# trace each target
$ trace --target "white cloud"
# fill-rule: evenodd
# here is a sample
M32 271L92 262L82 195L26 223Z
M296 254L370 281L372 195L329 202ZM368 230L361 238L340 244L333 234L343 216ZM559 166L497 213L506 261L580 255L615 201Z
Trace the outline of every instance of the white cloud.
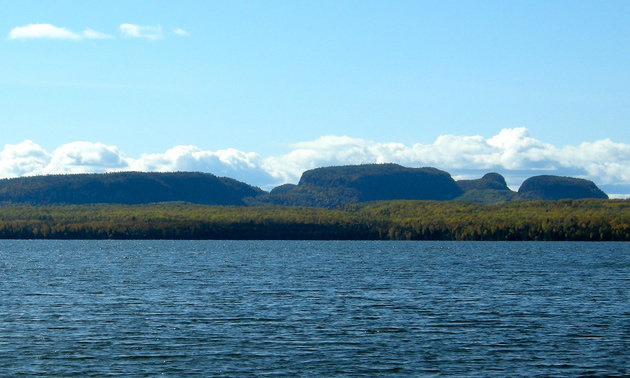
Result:
M18 144L12 145L5 145L3 150L0 153L0 176L4 178L10 178L28 175L41 174L44 168L50 160L51 155L35 143L29 140L26 140Z
M80 35L72 32L65 28L59 27L49 24L29 24L29 25L13 28L9 34L9 39L37 39L41 38L48 39L57 39L78 40L82 39Z
M590 179L599 184L618 184L630 188L630 146L605 140L573 146L559 148L530 137L527 129L523 128L503 129L496 136L486 139L481 136L463 136L445 135L438 137L433 144L416 144L409 146L399 143L383 143L348 137L326 136L313 141L297 143L290 146L293 150L285 155L265 158L263 166L272 176L287 182L296 182L304 170L322 166L350 164L393 162L412 167L431 166L445 170L461 178L472 178L481 177L485 172L498 171L505 175L509 185L516 189L525 178L540 174L568 175Z
M144 154L139 158L131 163L130 169L138 171L193 171L208 172L220 176L226 176L255 185L268 185L274 181L270 175L261 168L262 158L258 154L251 152L247 153L233 149L219 150L215 152L202 150L194 146L175 146L164 153Z
M10 39L48 39L71 40L94 39L110 39L114 37L107 34L99 32L89 28L85 29L82 33L75 33L66 28L60 27L50 24L30 24L25 26L16 27L11 30L8 37Z
M173 30L173 34L180 36L190 36L190 35L186 30L179 28L177 28Z
M87 39L113 39L114 37L108 34L102 33L89 28L88 28L83 31L83 37Z
M8 39L12 40L29 39L43 39L72 40L76 41L89 39L93 40L100 39L112 39L116 38L112 35L89 28L84 29L83 32L78 33L64 27L61 27L46 23L40 24L30 24L13 28L9 33ZM161 25L141 25L126 23L119 25L119 32L125 37L152 40L162 39L165 36ZM188 32L181 28L175 28L172 32L173 35L184 37L190 36Z
M72 173L100 173L127 169L129 165L128 161L123 158L121 154L115 146L108 146L102 143L95 143L78 141L65 144L54 150L47 166L43 168L43 174L49 174Z
M0 153L0 177L15 177L27 175L59 173L105 172L129 170L146 171L201 171L229 177L267 189L283 183L297 183L304 170L325 166L370 163L395 163L412 167L430 166L449 171L456 179L481 177L486 172L497 171L504 175L509 186L516 190L524 179L539 174L552 174L587 178L599 185L607 185L616 197L630 195L630 145L614 142L608 139L559 148L530 137L527 128L503 129L494 137L442 135L434 143L406 145L402 143L372 141L344 136L324 136L314 140L290 144L291 151L283 155L264 157L254 152L245 152L234 149L211 151L194 146L176 146L162 153L146 153L137 158L127 158L115 147L100 143L74 142L63 145L49 153L30 140L14 145L6 145Z
M584 170L587 177L597 177L599 182L603 184L630 183L630 145L612 142L609 138L593 142L582 143L578 146L567 146L557 150L553 158L557 161L559 166L564 167L578 168Z
M145 26L125 23L120 25L119 29L123 36L135 38L141 38L151 40L155 40L163 38L162 28L160 25L152 26Z

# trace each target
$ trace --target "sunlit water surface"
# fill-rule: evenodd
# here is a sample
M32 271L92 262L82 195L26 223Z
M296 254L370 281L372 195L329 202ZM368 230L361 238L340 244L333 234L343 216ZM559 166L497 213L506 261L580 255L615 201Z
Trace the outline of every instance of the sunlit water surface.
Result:
M206 241L0 241L0 375L152 376L162 374L169 376L302 375L306 376L443 375L475 376L630 375L630 243L360 242Z

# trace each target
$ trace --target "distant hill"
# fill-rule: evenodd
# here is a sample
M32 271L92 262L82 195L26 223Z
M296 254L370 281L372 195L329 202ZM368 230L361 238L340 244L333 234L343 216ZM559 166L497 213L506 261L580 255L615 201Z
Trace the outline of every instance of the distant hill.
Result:
M488 173L479 179L454 181L449 173L433 168L409 168L394 164L368 164L318 168L304 172L298 184L285 184L267 192L239 181L206 173L190 172L159 173L155 172L127 172L100 174L71 174L0 179L0 205L24 204L29 205L94 204L98 203L117 204L143 204L161 202L185 202L212 205L271 205L327 207L357 203L390 200L426 200L439 201L456 200L479 203L494 204L516 201L597 198L609 198L593 182L583 179L555 176L536 176L525 181L517 193L508 188L504 177L497 173Z
M513 191L508 187L504 177L497 173L492 172L484 175L481 179L469 180L458 180L456 183L464 193L456 199L471 202L493 204L508 202L514 199L517 193Z
M532 177L524 181L519 189L518 193L517 200L551 200L591 198L608 199L608 195L601 190L591 181L577 178L546 175Z
M458 180L457 184L461 189L465 191L476 190L501 190L503 191L510 190L507 184L505 179L502 175L498 173L492 172L484 175L481 179L465 180Z
M206 173L186 172L164 173L150 172L122 172L102 174L75 174L25 177L0 180L0 204L24 204L39 205L109 203L124 204L140 204L160 202L182 201L200 204L225 205L244 205L243 199L264 193L262 190L230 178L219 177Z
M319 168L304 172L298 185L284 185L273 190L269 194L256 197L255 202L259 204L272 204L327 207L351 203L386 200L452 200L463 193L452 178L449 173L433 168L409 168L394 164L367 164L363 165L339 166Z
M343 204L388 200L454 200L490 204L496 204L514 201L597 198L609 198L595 184L587 180L556 176L539 176L526 180L518 193L509 188L504 177L494 172L485 174L481 179L454 181L449 173L433 168L409 168L394 164L367 164L362 165L327 167L314 169L304 172L298 184L285 184L274 189L269 193L247 200L251 204L271 204L278 205L331 207Z

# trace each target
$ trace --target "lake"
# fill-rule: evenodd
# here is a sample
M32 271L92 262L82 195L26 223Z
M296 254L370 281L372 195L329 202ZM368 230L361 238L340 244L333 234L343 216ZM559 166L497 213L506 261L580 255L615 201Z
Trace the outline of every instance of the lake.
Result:
M6 241L0 241L0 375L155 376L253 376L404 376L441 375L476 376L630 375L630 243L502 242L373 242L241 241Z

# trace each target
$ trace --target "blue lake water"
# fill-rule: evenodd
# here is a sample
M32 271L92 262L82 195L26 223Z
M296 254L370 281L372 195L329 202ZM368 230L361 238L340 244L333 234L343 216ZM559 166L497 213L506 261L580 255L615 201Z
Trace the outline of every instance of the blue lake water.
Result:
M0 241L0 375L151 376L155 375L246 376L357 376L392 375L522 376L630 375L630 243L354 242L245 241Z

